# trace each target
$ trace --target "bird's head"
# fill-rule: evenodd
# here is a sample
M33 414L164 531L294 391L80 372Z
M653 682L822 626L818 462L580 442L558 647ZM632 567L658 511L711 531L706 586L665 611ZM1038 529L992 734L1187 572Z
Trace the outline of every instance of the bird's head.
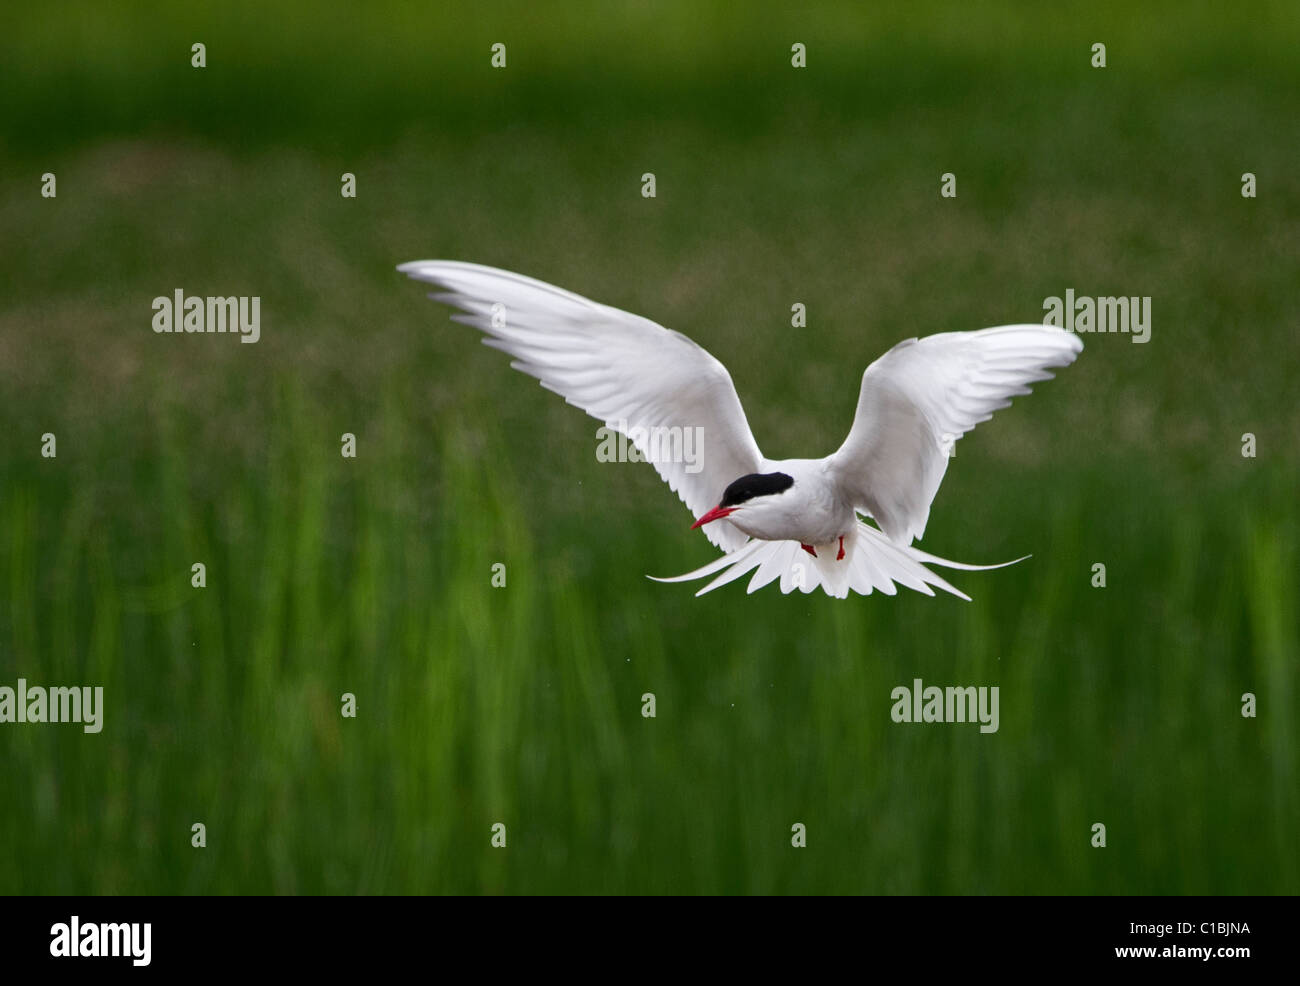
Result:
M740 477L728 485L719 504L704 514L692 525L693 529L740 512L770 503L794 485L794 478L784 472L751 474Z

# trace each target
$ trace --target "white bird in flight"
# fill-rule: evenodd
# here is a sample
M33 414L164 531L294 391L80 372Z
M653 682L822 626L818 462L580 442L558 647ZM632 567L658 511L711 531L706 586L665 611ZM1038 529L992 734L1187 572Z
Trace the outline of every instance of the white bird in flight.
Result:
M1013 325L908 339L895 346L865 369L853 427L837 452L819 459L768 459L759 451L727 368L687 336L646 319L509 271L456 261L415 261L396 269L443 289L428 296L463 311L452 318L485 332L484 343L512 355L512 365L612 428L622 430L697 518L695 524L725 555L690 573L661 581L682 581L715 576L696 596L753 572L749 593L779 579L781 592L823 590L831 596L897 592L896 583L933 596L931 586L970 599L925 565L982 571L1003 565L968 565L932 556L911 545L923 536L931 505L947 467L952 443L1038 381L1052 378L1049 368L1068 366L1083 348L1077 335L1040 324ZM694 467L649 440L664 429L700 429L704 452Z

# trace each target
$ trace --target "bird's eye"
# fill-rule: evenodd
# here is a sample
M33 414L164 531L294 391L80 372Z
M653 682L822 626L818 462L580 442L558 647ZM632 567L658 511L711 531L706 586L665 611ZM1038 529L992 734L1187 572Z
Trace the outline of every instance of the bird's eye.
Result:
M786 474L778 472L767 474L749 474L734 481L726 488L720 506L734 506L745 502L755 497L781 493L790 488L794 482L793 478Z

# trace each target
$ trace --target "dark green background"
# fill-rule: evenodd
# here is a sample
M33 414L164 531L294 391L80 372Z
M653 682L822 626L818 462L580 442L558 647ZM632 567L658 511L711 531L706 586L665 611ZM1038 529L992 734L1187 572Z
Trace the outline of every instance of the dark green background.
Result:
M696 4L315 4L44 4L5 10L0 31L0 684L103 685L106 727L0 725L0 891L25 893L492 892L1281 893L1298 892L1297 581L1300 17L1294 4L908 4L889 10ZM846 600L652 584L714 556L650 466L597 463L595 423L519 375L392 269L426 256L486 262L540 277L687 332L730 367L760 445L771 457L827 454L849 429L862 368L902 337L1041 319L1046 296L1151 295L1152 342L1090 335L1079 363L960 442L922 547L964 561L1034 557L1010 570L955 575L974 602L907 594ZM192 294L261 296L262 341L153 334L150 301L179 287ZM913 680L1001 687L1001 730L892 724L889 692ZM189 588L193 562L208 564L208 589ZM489 45L508 45L508 68L490 68ZM358 695L358 718L339 717L341 693ZM358 435L358 458L340 458L341 433ZM358 198L339 197L341 173L357 175ZM942 173L957 174L958 198L939 197ZM792 823L807 824L808 848L790 848ZM57 434L58 459L39 457L44 432ZM641 693L657 694L658 718L641 718ZM1258 175L1258 199L1240 196L1242 173ZM508 825L508 849L488 845L496 821ZM793 42L807 44L808 68L789 66ZM657 174L658 198L640 197L642 173ZM57 173L58 198L40 198L44 172ZM808 327L790 328L792 303L807 304ZM207 68L189 67L193 42L207 44ZM1242 693L1258 695L1258 718L1240 716ZM190 848L195 821L207 824L208 848ZM508 587L491 588L492 563L507 564ZM1107 848L1089 846L1094 822L1107 824ZM1107 588L1090 587L1094 562L1108 566ZM1089 66L1096 41L1107 43L1107 68Z

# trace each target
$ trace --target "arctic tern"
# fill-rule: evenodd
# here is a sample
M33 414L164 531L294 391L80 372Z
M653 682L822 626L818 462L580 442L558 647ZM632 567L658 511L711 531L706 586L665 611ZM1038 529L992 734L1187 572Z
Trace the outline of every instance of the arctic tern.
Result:
M933 596L932 585L966 600L970 598L925 566L981 571L1006 565L968 565L926 554L911 543L921 538L955 441L1037 382L1054 376L1047 370L1071 364L1083 347L1078 335L1040 324L1010 325L968 332L948 332L900 342L864 370L854 423L840 449L822 459L768 459L759 451L727 368L690 338L649 320L512 272L471 263L430 260L401 264L398 271L441 288L428 296L462 311L451 318L483 331L485 343L514 357L511 364L607 425L622 430L697 518L694 523L725 555L690 573L661 581L683 581L716 575L697 595L753 572L749 593L778 580L782 592L823 590L833 597L897 592L896 583ZM646 436L666 428L701 428L705 453L693 470L677 456L658 454Z

